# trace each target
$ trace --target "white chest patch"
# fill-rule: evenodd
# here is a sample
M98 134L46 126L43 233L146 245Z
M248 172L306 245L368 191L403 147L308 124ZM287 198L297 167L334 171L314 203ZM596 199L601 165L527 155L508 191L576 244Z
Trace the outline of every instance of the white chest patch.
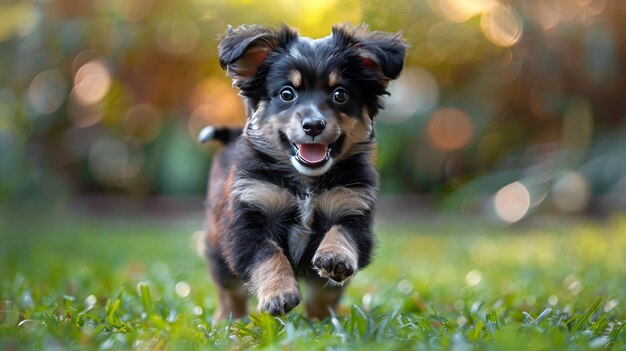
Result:
M290 230L288 241L289 245L289 252L292 262L297 266L310 240L311 227L313 220L314 207L313 204L313 195L308 192L306 196L297 199L300 218L300 222Z

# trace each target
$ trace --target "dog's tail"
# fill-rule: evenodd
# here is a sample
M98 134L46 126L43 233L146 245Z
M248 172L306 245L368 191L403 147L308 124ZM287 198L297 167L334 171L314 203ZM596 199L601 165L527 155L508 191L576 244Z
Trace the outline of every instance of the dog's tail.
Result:
M198 141L201 143L205 143L209 141L214 140L218 141L224 144L227 144L232 141L238 137L242 134L242 128L235 128L221 127L207 126L201 130L198 137Z

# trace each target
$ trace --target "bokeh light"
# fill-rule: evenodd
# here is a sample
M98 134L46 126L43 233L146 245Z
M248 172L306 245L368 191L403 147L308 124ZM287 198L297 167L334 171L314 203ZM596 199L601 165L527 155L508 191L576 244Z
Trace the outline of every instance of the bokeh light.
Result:
M557 296L555 295L550 295L548 299L548 303L552 306L558 305L557 304L559 300Z
M398 80L391 82L388 89L392 95L386 99L386 108L381 112L380 119L385 122L390 123L397 123L406 122L412 115L417 114L428 113L434 110L438 104L439 100L439 86L432 74L428 71L420 67L412 67L405 70Z
M450 151L466 147L471 140L474 134L474 125L468 114L461 110L456 108L444 108L435 112L431 117L427 126L427 135L432 145L441 150L446 151Z
M552 190L552 198L556 206L561 210L565 212L576 212L584 210L588 203L590 196L590 188L587 180L581 173L574 171L569 171L562 175L554 184Z
M562 0L558 0L558 7L557 9L559 17L559 23L564 24L574 20L581 17L584 13L584 7L583 9L584 4L579 1Z
M519 14L514 8L500 4L496 4L489 8L482 16L480 24L484 35L491 42L495 45L503 47L509 47L514 45L521 39L523 32L523 22Z
M203 308L199 306L194 306L192 310L192 311L195 315L199 316L203 314Z
M399 291L403 294L409 294L412 290L413 292L413 287L412 283L408 280L407 279L403 279L398 282L397 287L398 291Z
M591 16L597 16L604 12L607 7L607 1L609 0L591 0L593 1L588 1L584 3L584 7L586 15Z
M92 105L102 100L106 95L111 87L112 81L111 75L104 61L100 60L91 60L78 69L74 78L74 88L71 94L72 98L77 102L84 105Z
M476 270L471 270L466 274L465 279L466 284L470 287L474 287L478 285L482 280L482 275L480 271Z
M28 99L35 111L41 114L49 114L59 109L65 100L67 92L68 85L63 74L58 70L55 69L42 72L35 76L28 89Z
M583 287L582 283L579 278L572 274L566 276L563 281L563 287L569 291L571 295L577 295L582 291Z
M74 77L74 83L76 83L76 73L87 63L93 60L100 60L99 55L97 51L89 49L91 50L84 50L80 52L75 55L72 61L71 70L72 74Z
M23 37L29 34L34 30L38 19L36 5L28 2L10 2L6 5L3 1L0 13L0 43L10 39L15 35Z
M243 126L245 119L245 113L241 99L234 93L231 86L227 80L221 79L206 79L197 84L190 98L189 103L193 110L188 122L188 129L189 135L195 139L201 130L208 125L221 126Z
M176 295L180 296L178 297L184 298L188 297L191 291L191 288L189 284L185 281L180 281L175 284L175 289Z
M494 208L497 215L503 221L510 223L514 223L522 219L529 210L531 201L528 189L521 182L514 182L503 187L497 192L494 198Z
M485 11L491 7L496 3L496 0L429 0L428 4L433 11L445 19L455 22L463 22Z
M542 1L530 2L528 5L528 10L532 15L533 19L541 25L544 30L549 30L557 26L559 22L560 12L560 7L559 0L546 0Z

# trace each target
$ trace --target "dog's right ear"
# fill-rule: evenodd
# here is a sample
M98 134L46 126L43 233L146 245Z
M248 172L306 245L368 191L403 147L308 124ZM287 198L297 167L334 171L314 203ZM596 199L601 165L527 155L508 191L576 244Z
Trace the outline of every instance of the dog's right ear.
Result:
M257 73L259 68L267 58L269 54L277 48L286 38L286 34L297 35L286 26L276 29L254 25L243 25L236 28L228 27L226 35L221 41L218 47L220 65L234 81L234 85L239 86L245 81L252 79Z
M405 55L408 45L400 33L390 33L378 31L371 32L366 25L359 25L353 26L348 24L338 25L333 27L333 36L338 38L339 41L355 48L361 57L361 62L365 68L377 74L381 83L386 87L391 80L397 79L404 65Z

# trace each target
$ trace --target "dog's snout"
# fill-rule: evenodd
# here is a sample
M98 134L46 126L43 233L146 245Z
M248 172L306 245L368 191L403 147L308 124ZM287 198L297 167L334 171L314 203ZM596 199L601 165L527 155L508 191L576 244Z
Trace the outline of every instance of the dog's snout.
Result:
M326 124L325 119L317 118L305 118L302 122L302 127L304 131L307 135L314 137L320 135L324 131Z

